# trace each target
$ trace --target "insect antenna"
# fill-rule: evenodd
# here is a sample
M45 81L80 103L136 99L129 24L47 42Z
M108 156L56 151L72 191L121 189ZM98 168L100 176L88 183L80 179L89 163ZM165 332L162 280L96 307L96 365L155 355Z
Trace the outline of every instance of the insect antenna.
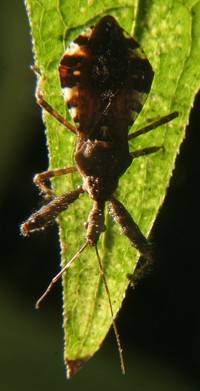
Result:
M52 289L55 283L61 278L64 273L71 265L80 255L84 250L88 244L88 242L86 242L73 257L64 267L52 280L51 282L43 294L37 301L35 306L36 310L37 308L38 310L41 303L48 294Z
M99 254L97 247L96 245L95 248L95 249L97 257L100 270L103 281L108 299L110 310L112 318L112 323L114 331L119 353L120 361L121 366L122 374L125 374L125 367L123 353L122 349L119 335L117 327L114 316L111 300L110 296L110 292L107 284L103 268Z
M95 246L95 249L99 266L100 271L103 281L108 299L111 314L113 327L118 348L122 373L123 374L125 374L125 367L123 353L121 344L119 334L115 320L112 305L110 296L110 292L107 284L103 268L97 246ZM66 271L79 256L84 251L88 244L88 242L86 242L79 250L64 267L52 280L43 294L37 301L35 307L37 309L39 309L41 303L49 293L52 289L53 287L58 281Z

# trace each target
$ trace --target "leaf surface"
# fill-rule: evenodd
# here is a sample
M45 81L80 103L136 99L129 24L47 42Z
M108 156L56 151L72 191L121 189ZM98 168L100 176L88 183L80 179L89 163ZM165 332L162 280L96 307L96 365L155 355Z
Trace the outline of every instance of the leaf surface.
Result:
M122 201L144 234L148 236L159 209L164 199L180 145L185 135L185 129L194 97L199 88L200 70L199 64L200 44L200 1L186 0L184 3L176 0L155 0L127 1L105 0L101 2L81 0L81 4L75 0L47 0L26 0L33 39L33 49L35 57L35 64L45 78L43 89L45 99L64 117L69 117L62 96L57 67L67 44L77 36L84 27L92 25L103 15L110 14L116 18L121 26L135 37L145 52L155 72L155 76L151 92L146 103L131 132L175 110L180 112L179 117L170 123L130 142L130 152L145 147L163 145L164 149L152 155L136 159L121 179L117 193L118 199ZM65 337L65 361L68 367L68 377L70 377L98 350L112 323L108 300L100 273L94 249L87 247L85 251L74 263L63 277L63 321ZM111 297L114 314L118 312L122 304L128 284L127 274L133 273L139 256L126 237L120 234L120 228L107 216L107 228L98 245ZM60 236L63 267L85 242L85 229L83 225L93 204L85 194L59 216ZM69 132L47 113L43 113L46 129L50 167L55 168L73 165L73 155L76 139L75 135ZM82 182L78 172L52 180L56 195L73 189Z

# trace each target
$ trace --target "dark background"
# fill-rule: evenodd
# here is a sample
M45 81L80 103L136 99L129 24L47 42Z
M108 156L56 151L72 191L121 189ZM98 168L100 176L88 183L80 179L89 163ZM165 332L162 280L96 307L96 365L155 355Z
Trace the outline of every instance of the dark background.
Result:
M129 388L139 391L148 390L192 390L198 390L200 386L200 291L199 287L200 271L200 219L200 157L199 153L200 139L200 95L196 97L185 139L178 156L174 173L165 201L154 226L152 235L156 246L156 262L153 272L134 290L130 288L117 321L123 346L127 370L126 377L121 376L115 339L111 331L98 353L73 380L66 382L62 354L63 346L61 296L60 286L56 287L40 311L34 311L34 303L46 287L52 277L59 269L59 247L56 227L27 239L19 237L19 225L41 201L32 182L33 174L47 169L47 155L44 132L40 112L33 95L35 78L28 66L33 62L32 57L28 23L23 3L13 2L11 9L9 2L1 1L0 12L0 29L1 57L0 61L1 103L0 107L1 121L0 144L2 148L0 159L1 217L1 246L0 303L1 301L0 330L0 384L2 390L34 390L53 391L64 389L110 389L111 386L118 390Z

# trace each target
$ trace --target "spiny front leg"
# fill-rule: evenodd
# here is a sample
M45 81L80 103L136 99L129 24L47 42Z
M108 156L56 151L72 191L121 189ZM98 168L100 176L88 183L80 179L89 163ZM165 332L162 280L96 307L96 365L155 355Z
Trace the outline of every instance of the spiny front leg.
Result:
M119 202L116 198L112 197L110 201L110 210L111 214L116 222L120 225L122 229L122 233L127 236L132 243L135 248L140 252L140 254L144 256L147 260L151 261L151 253L152 251L150 243L148 241L142 233L139 228L121 202Z
M68 207L68 206L78 199L80 194L85 192L84 191L81 186L77 190L68 192L56 198L48 204L44 206L38 211L32 215L30 217L21 227L21 232L24 236L28 236L30 233L44 229L47 225L55 221L59 213L64 212Z

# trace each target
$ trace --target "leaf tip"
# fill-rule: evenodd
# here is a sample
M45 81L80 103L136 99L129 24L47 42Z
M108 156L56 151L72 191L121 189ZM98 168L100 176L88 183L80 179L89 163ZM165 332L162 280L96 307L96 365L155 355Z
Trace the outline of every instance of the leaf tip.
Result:
M90 358L90 356L87 356L82 358L74 360L65 360L67 368L67 379L71 379L73 375L77 373L84 365Z

